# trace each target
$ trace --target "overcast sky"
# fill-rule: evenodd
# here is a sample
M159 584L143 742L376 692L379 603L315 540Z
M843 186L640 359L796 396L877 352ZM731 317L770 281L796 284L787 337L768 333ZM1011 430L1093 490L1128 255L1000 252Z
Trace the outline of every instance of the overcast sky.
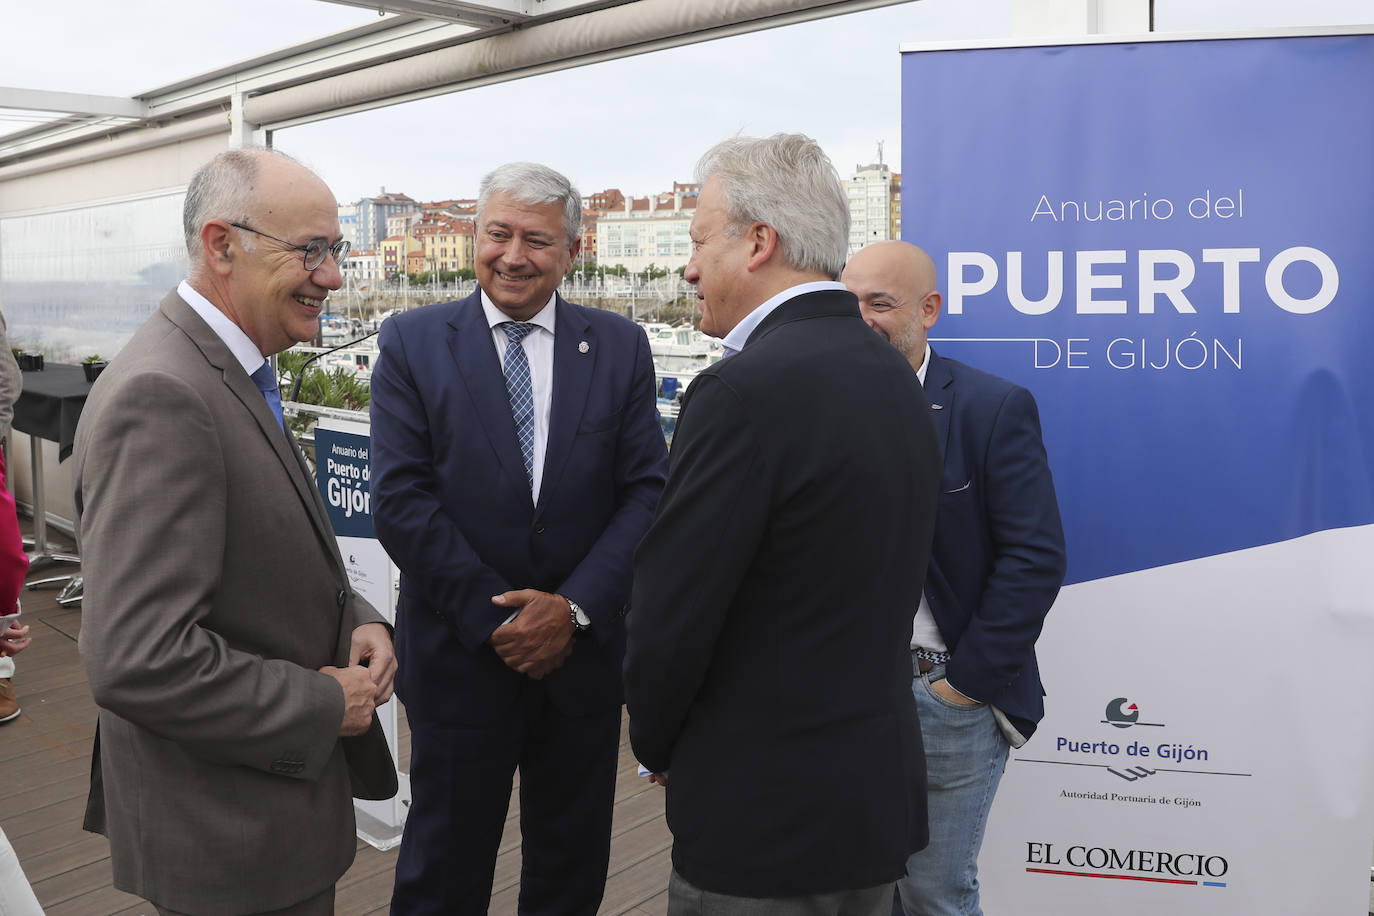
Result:
M842 174L876 158L878 141L884 141L884 159L900 172L899 47L902 43L1009 37L1012 0L921 0L891 7L568 70L279 131L275 145L313 164L345 203L387 187L421 200L474 196L480 175L512 158L541 160L567 173L585 194L613 186L636 196L668 189L674 180L689 181L695 160L712 142L737 133L761 135L783 130L808 133L821 141ZM0 86L128 96L264 52L375 19L374 12L313 0L239 0L215 4L182 0L140 0L119 4L103 0L0 0ZM1157 32L1374 24L1374 0L1155 0ZM24 125L0 120L0 133Z

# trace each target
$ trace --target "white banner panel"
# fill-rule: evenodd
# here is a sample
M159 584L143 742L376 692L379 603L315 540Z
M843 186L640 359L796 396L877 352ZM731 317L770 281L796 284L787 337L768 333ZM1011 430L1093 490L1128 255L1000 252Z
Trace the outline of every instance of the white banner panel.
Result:
M1374 526L1317 533L1287 542L1073 585L1062 592L1040 643L1040 659L1053 688L1046 717L1030 744L1012 753L988 826L980 866L988 913L1047 914L1214 916L1218 914L1363 914L1374 813L1370 773L1374 738L1365 706L1374 692L1374 616L1367 605L1374 590Z

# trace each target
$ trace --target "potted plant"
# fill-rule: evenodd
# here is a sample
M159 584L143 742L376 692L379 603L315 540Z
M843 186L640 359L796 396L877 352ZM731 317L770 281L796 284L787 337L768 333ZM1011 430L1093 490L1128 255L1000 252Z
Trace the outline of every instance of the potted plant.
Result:
M81 360L81 364L86 380L93 383L99 375L109 363L98 354L93 354Z

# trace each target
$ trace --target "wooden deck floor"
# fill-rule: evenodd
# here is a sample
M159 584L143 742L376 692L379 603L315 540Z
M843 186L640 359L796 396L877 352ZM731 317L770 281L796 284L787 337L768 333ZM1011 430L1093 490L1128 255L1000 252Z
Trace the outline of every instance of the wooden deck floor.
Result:
M53 589L24 592L24 611L34 642L16 661L15 687L24 714L0 728L0 820L40 901L49 916L154 916L150 904L112 888L108 843L103 837L83 832L80 825L87 793L89 761L96 714L75 645L81 622L80 607L58 607ZM665 914L671 840L663 814L663 792L639 778L622 730L610 868L601 914ZM336 913L357 916L387 913L397 851L380 852L360 841L356 861L338 884ZM513 797L496 870L490 913L515 914L520 866L518 799ZM408 734L402 719L400 750L402 770L408 765ZM68 572L72 566L36 568L29 579ZM52 540L69 550L58 535Z

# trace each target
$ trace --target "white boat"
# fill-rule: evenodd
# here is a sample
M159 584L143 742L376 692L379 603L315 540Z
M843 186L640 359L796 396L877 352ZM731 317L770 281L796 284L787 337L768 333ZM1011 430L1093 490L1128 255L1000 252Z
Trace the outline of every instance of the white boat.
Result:
M322 316L320 324L320 334L322 346L329 347L345 343L366 333L360 320L353 318L348 318L333 316Z
M316 347L305 345L298 345L291 350L308 354L318 354L318 358L308 368L329 372L342 370L369 383L372 371L375 367L379 356L379 349L375 336L348 347L331 351L329 347ZM289 382L291 374L287 373L282 377Z
M719 341L686 324L673 326L663 323L641 323L649 340L653 360L659 368L673 371L699 369L719 360L724 353Z
M370 382L370 377L377 355L375 350L369 353L360 348L351 348L338 351L323 357L319 362L322 369L328 372L340 369L355 375L361 379Z

